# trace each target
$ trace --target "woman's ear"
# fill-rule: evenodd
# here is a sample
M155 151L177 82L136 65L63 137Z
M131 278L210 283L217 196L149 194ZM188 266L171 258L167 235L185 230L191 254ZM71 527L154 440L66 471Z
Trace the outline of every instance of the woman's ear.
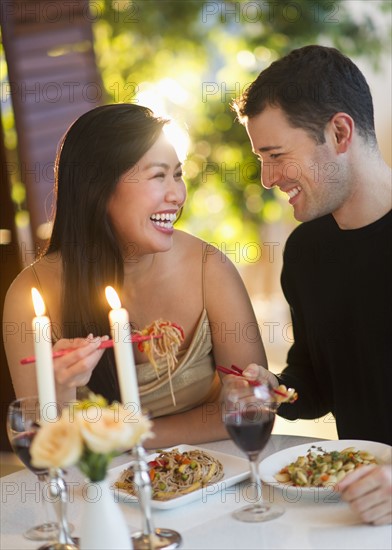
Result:
M351 116L343 112L339 112L332 117L329 122L329 127L333 140L335 147L337 153L345 153L351 145L354 133L355 123Z

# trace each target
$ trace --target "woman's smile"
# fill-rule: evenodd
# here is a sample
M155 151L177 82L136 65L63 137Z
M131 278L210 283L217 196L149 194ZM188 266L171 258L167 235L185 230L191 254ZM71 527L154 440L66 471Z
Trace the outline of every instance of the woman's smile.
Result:
M164 211L162 212L154 213L150 218L157 230L165 232L172 233L174 229L173 228L173 224L177 217L177 212L169 211Z
M131 243L135 244L142 253L152 253L167 250L172 246L173 225L186 198L186 190L182 175L182 169L175 150L163 133L135 166L121 176L110 200L108 210L111 223L118 238L124 247Z

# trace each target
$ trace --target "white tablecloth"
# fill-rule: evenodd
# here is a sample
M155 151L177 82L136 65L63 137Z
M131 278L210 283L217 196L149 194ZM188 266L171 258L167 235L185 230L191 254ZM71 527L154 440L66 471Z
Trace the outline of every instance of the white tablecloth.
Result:
M379 550L392 548L392 533L391 526L378 527L362 525L344 502L324 502L315 498L302 498L296 501L276 489L264 488L264 497L285 506L285 514L279 518L262 524L243 523L232 518L231 512L245 504L244 491L247 481L220 493L209 495L203 500L168 510L153 510L153 520L156 527L166 527L179 531L183 538L182 549L187 550L207 550L220 549L224 550L279 549L351 549L355 550L370 549ZM28 541L21 536L25 529L43 520L39 489L35 477L27 469L1 478L1 536L0 549L5 550L37 549L41 543ZM83 504L82 494L83 478L75 468L68 472L66 479L69 484L70 502L68 508L68 517L75 527L74 536L78 535ZM273 435L262 454L262 458L285 448L314 441L308 438L282 435ZM119 503L131 530L138 530L142 527L138 504ZM231 441L221 441L198 446L237 456L243 456ZM113 461L113 467L128 462L129 456L122 456Z

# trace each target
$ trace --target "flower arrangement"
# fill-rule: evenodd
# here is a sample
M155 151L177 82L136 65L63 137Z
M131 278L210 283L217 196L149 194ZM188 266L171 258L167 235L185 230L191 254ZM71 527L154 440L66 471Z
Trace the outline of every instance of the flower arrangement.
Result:
M112 458L133 447L152 435L151 429L152 423L147 417L141 414L136 415L118 403L108 404L106 400L101 396L90 394L88 399L72 403L69 407L64 408L59 418L54 422L48 422L43 424L34 438L30 449L33 465L38 468L64 468L77 465L84 474L93 482L102 481L106 476L107 468Z

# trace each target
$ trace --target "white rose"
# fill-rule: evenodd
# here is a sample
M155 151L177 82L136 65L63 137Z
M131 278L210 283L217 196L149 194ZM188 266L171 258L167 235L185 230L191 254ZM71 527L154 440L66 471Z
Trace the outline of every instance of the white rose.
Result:
M93 418L90 417L88 408L77 412L77 418L84 441L88 448L93 452L100 454L108 454L114 452L122 452L131 448L136 444L152 434L149 431L151 424L149 420L143 417L134 417L120 406L111 408L100 409L98 414Z
M133 430L133 438L131 448L137 444L143 442L146 438L154 437L154 433L151 430L153 424L146 416L140 415L136 416L131 419L129 417L129 412L125 411L123 412L126 419L128 416L128 422L130 422Z
M32 460L32 465L37 468L63 468L71 466L77 463L83 451L83 443L77 422L70 422L67 414L54 423L46 423L39 429L32 442L30 449Z

